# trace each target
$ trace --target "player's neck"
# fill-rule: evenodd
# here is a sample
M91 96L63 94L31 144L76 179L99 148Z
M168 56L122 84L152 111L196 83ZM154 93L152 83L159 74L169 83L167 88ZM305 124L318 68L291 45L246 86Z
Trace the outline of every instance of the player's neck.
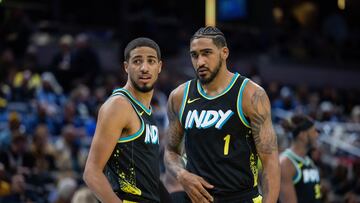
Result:
M220 69L217 76L211 82L207 84L201 84L202 87L206 94L210 96L215 96L221 93L227 88L231 81L234 75L235 74L231 72L225 67L224 67Z
M291 149L295 154L303 158L307 155L307 151L308 151L306 147L301 145L300 143L294 143L293 145L292 143Z
M124 89L128 90L131 94L134 97L147 108L150 108L150 105L154 90L152 90L148 92L143 92L139 91L132 86L131 84L127 83L124 87Z

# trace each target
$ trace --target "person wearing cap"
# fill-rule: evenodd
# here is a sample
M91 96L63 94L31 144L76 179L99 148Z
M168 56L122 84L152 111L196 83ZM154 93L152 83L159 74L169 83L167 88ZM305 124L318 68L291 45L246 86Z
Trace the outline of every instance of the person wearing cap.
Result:
M280 193L280 203L294 203L298 202L315 203L322 202L322 198L320 182L320 176L319 171L313 160L307 155L312 149L316 148L316 145L318 134L313 121L310 117L300 114L292 116L291 120L285 120L282 124L283 128L291 134L292 140L291 146L280 155L281 176Z

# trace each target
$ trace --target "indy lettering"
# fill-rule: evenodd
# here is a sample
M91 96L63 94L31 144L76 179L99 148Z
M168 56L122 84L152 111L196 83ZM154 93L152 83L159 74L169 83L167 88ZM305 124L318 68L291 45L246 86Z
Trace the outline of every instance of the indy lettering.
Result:
M234 113L230 110L227 110L225 113L221 110L216 111L214 110L202 110L199 115L199 113L197 110L193 110L188 112L186 117L185 124L185 129L190 129L194 127L194 123L196 128L200 129L204 129L209 128L215 126L216 129L221 129L223 126L230 118Z

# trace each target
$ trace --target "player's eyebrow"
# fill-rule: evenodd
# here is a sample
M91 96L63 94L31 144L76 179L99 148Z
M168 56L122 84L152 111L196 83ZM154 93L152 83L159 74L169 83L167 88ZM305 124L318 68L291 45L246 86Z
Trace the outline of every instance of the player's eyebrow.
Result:
M199 52L211 51L214 49L209 48L205 48L198 51L192 50L191 49L190 54L193 54Z
M131 58L133 59L143 58L143 55L136 55ZM148 58L152 58L156 59L158 58L154 55L148 55L144 57Z

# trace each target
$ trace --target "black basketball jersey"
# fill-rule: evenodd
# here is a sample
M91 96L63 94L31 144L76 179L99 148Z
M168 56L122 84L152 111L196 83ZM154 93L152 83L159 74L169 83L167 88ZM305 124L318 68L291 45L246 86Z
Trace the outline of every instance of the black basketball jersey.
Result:
M137 202L159 202L159 183L160 179L159 164L159 133L151 114L151 109L149 109L144 106L130 94L130 92L125 89L120 88L113 91L112 96L119 95L126 97L132 105L141 122L141 128L134 134L124 138L120 138L117 143L111 156L108 161L104 170L104 173L108 179L115 193L122 199Z
M249 79L235 73L228 87L220 94L213 97L206 95L198 80L191 80L186 83L182 104L179 114L180 120L184 129L185 143L185 148L187 159L186 169L202 177L211 184L215 186L211 193L215 195L220 195L247 192L250 190L257 190L257 179L258 175L257 162L258 158L250 126L249 119L244 116L242 109L242 99L244 89Z
M297 196L297 200L299 203L303 202L310 203L318 203L322 202L321 197L320 177L318 169L310 158L307 156L304 158L297 156L292 150L288 149L282 153L282 156L286 156L293 164L296 169L296 173L294 177L293 176L293 181Z

